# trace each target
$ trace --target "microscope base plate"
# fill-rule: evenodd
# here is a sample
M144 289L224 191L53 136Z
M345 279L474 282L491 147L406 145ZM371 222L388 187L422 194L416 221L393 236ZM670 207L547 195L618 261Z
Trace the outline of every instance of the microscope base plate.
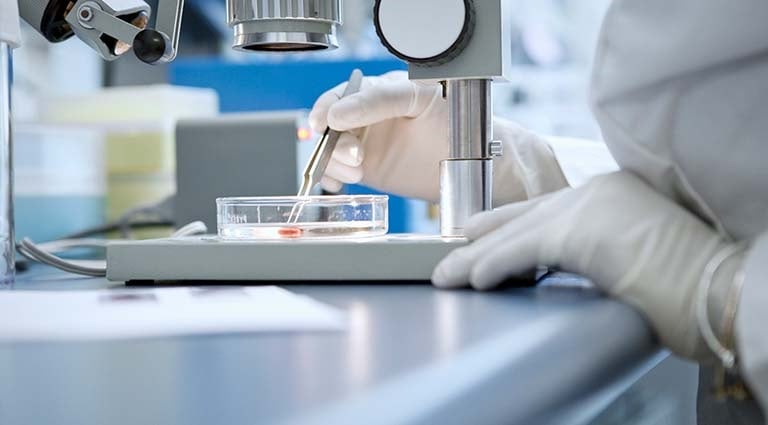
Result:
M428 281L436 264L451 251L466 244L465 239L444 239L437 236L417 235L388 235L383 237L347 240L225 241L212 236L114 242L107 246L107 278L112 281L151 283L188 281L204 282L209 281L329 282L334 281Z

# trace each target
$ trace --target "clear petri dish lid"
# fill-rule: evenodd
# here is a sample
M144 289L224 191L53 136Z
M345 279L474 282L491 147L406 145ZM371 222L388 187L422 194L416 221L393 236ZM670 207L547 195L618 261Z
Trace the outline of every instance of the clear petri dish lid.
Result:
M353 238L359 238L385 235L388 229L388 197L384 195L336 195L299 197L295 196L273 197L234 197L216 199L218 236L223 239L234 240Z

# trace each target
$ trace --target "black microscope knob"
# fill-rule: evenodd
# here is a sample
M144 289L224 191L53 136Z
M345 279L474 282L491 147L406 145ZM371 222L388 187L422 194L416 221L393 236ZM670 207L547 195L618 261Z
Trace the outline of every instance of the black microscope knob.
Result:
M138 33L134 39L133 48L135 54L139 60L149 64L153 64L157 62L165 55L167 48L167 43L165 38L162 33L152 29L144 29Z

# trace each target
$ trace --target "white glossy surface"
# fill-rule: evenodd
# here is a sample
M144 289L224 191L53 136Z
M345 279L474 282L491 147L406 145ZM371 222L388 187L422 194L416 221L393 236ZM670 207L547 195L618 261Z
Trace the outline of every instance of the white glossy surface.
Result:
M470 291L440 291L426 285L289 286L290 291L305 294L349 313L348 332L167 338L101 343L8 344L0 346L0 424L179 424L190 425L218 423L257 424L499 424L588 423L598 415L605 415L602 423L643 424L641 412L653 413L650 423L691 424L681 415L694 414L695 396L681 401L679 394L686 386L695 385L695 368L689 364L652 372L666 354L657 354L650 331L636 312L591 290L550 286L485 293ZM42 267L20 275L19 289L52 290L95 289L111 285L103 279L79 279Z
M386 39L393 48L407 56L419 59L427 59L438 55L450 48L459 37L463 28L467 11L463 0L423 0L419 1L399 0L387 0L381 2L379 9L379 23Z

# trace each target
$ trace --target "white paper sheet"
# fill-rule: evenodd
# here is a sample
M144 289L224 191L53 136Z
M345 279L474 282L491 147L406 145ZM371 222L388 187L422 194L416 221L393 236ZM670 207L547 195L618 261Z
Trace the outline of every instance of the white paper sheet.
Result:
M277 287L208 287L48 292L44 291L0 291L0 341L77 340L138 338L198 334L311 331L336 331L345 329L346 321L343 312L302 295L298 295Z

